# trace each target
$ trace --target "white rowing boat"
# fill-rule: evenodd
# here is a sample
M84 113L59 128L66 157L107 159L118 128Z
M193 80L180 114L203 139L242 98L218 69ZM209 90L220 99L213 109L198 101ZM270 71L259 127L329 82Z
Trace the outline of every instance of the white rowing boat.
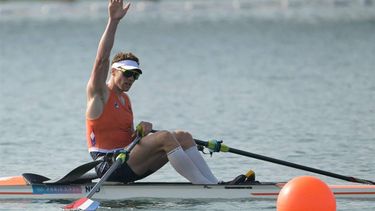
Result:
M217 184L213 185L200 185L188 183L160 182L138 182L127 184L114 183L106 182L109 176L125 159L126 154L122 153L117 156L114 163L98 182L97 175L88 172L103 161L99 160L93 161L79 166L60 179L54 181L41 175L33 174L24 174L20 176L8 177L0 178L0 200L19 199L47 199L51 200L72 199L79 199L63 207L66 210L96 210L99 206L99 202L91 200L124 200L142 198L179 199L277 199L279 193L285 184L285 182L259 182L254 180L255 176L246 175L246 180L236 180L239 178L245 178L242 175L230 183ZM347 176L269 157L228 147L221 142L215 141L206 142L195 139L196 143L201 146L205 146L214 152L229 152L307 171L316 173L350 182L362 184L350 185L329 185L336 198L358 199L375 201L375 182L370 180L357 178L352 176ZM129 148L129 152L136 145L140 138L139 135Z
M194 185L190 183L182 183L138 182L129 184L109 183L103 184L95 194L93 198L99 200L123 200L140 198L191 199L250 199L254 198L265 199L276 199L279 192L285 183L268 183L252 182L247 184L227 185L229 184L207 185ZM29 182L30 178L21 176L0 178L0 199L48 199L52 200L69 199L75 199L83 197L91 190L96 183L87 181L81 184L60 184L44 182ZM375 200L375 185L332 185L329 186L337 198L360 199Z

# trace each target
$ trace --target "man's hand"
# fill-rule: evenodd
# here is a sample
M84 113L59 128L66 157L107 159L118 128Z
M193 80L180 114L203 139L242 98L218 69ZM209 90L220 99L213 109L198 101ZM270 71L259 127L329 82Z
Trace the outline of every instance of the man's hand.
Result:
M119 20L123 18L127 12L130 6L130 3L127 3L124 8L123 5L123 0L109 0L108 10L110 19L115 20Z
M143 137L150 133L152 129L152 123L148 122L141 121L136 127L136 132L141 134L138 135L141 135Z

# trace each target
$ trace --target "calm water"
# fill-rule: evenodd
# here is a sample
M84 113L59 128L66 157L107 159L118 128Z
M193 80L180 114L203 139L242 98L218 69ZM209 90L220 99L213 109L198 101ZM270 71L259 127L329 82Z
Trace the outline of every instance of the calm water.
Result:
M332 0L300 5L299 1L291 1L289 9L277 1L192 1L136 1L119 28L113 53L123 50L132 51L140 57L144 74L130 92L137 122L143 120L154 122L155 129L186 129L199 139L222 138L228 146L350 176L375 180L375 6L352 2L332 4ZM0 39L1 43L0 72L0 177L30 172L42 174L51 178L57 178L90 159L86 149L84 120L85 104L85 86L90 73L98 42L106 24L106 0L69 3L34 3L11 1L0 4ZM224 201L181 200L147 200L112 203L105 201L103 210L131 210L138 209L161 210L275 210L275 201L256 201L246 200ZM287 181L296 176L310 174L302 171L231 154L220 153L206 158L214 173L222 180L228 180L252 168L260 181ZM51 201L2 201L0 210L58 210L62 203ZM338 200L338 210L375 210L375 201ZM144 181L185 181L168 165ZM318 177L330 184L346 184L346 182L322 176Z

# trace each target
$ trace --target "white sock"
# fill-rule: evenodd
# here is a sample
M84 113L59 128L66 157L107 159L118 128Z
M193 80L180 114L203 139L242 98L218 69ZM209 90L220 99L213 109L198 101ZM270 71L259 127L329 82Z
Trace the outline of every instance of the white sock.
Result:
M193 146L186 150L185 151L185 152L193 162L195 165L203 175L204 176L210 181L215 184L216 184L219 182L217 178L214 176L206 162L199 151L198 151L196 146Z
M167 156L173 168L181 175L190 181L191 183L196 184L213 184L213 183L209 181L206 177L205 178L196 166L195 166L193 162L180 146L167 153Z

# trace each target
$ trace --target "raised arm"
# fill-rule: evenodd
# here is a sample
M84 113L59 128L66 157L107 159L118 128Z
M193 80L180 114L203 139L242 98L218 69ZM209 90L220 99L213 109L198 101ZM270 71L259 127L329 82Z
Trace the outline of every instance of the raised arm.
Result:
M114 42L116 30L120 20L125 16L130 6L129 2L123 7L123 0L109 0L108 6L108 10L109 16L107 25L105 30L100 40L95 61L93 67L91 75L87 85L87 104L86 117L90 119L94 119L99 117L102 112L107 99L108 99L108 91L106 83L107 76L108 76L110 60L110 55Z
M106 80L108 75L110 59L110 54L114 43L115 35L119 21L125 16L130 6L130 3L127 3L124 8L123 4L123 0L109 0L108 9L109 16L107 25L105 30L100 40L95 61L93 67L91 75L87 85L87 93L88 101L90 101L94 98L99 97L102 99L105 97L107 88L106 87Z

